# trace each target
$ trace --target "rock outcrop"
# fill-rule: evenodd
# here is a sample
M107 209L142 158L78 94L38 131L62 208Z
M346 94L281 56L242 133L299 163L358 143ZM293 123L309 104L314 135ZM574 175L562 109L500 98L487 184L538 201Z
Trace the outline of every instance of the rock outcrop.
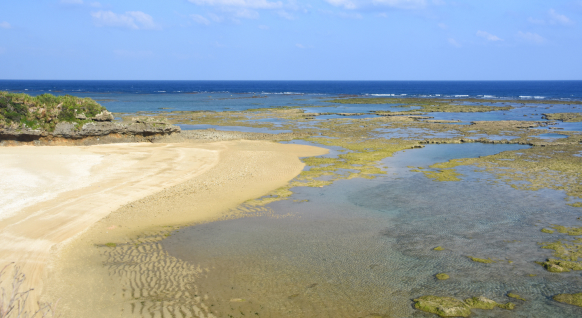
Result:
M111 142L152 141L152 138L169 135L181 132L180 127L162 121L151 119L135 119L130 122L113 122L111 113L105 111L99 115L99 119L91 118L95 120L81 125L74 122L61 122L56 125L54 130L50 132L41 129L19 128L0 128L0 144L7 145L26 143L43 144L89 144Z

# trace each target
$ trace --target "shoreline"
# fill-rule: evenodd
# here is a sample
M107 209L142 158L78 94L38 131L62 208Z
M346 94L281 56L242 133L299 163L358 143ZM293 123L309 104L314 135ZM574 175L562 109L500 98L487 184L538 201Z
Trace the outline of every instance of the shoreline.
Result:
M15 260L27 278L27 286L34 286L35 290L28 302L34 304L42 293L42 301L55 302L58 298L66 316L87 308L86 304L75 307L66 296L68 291L77 289L56 278L81 255L96 245L129 240L139 234L156 232L165 227L203 222L223 217L228 210L247 200L262 196L284 185L303 170L304 165L298 157L327 154L326 149L309 146L285 145L262 141L226 141L211 143L149 144L112 144L78 148L102 155L110 155L92 169L94 173L102 172L107 164L131 155L136 157L126 167L87 187L61 193L56 198L24 208L15 215L0 221L0 234L6 243L0 250L0 259L4 264ZM80 293L87 288L86 283L92 280L88 266L102 265L91 256L81 259L83 276L79 289ZM41 152L60 147L33 147ZM107 287L97 283L96 288ZM17 152L19 148L3 148L10 149Z

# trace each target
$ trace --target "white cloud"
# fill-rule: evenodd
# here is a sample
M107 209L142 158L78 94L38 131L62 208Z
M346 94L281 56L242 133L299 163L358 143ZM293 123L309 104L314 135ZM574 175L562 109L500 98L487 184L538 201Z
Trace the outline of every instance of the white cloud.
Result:
M96 25L100 27L104 26L113 27L123 27L132 29L136 30L143 29L159 29L160 27L156 24L151 16L143 12L139 11L130 11L123 14L117 14L111 11L98 11L96 12L92 12L91 15Z
M438 27L444 30L448 29L448 26L444 23L438 23L438 25L437 23Z
M211 13L207 15L209 16L208 17L214 22L219 23L224 21L224 17Z
M299 49L303 49L307 48L303 45L298 43L297 45L296 43L296 47L301 48Z
M502 39L494 35L484 31L478 30L480 31L477 31L476 35L483 38L487 39L489 41L503 41Z
M569 25L573 24L573 23L569 18L564 15L558 14L554 9L550 9L549 11L550 19L550 23L554 24Z
M528 18L528 22L529 22L533 24L541 25L545 25L546 23L546 21L542 19L537 19L530 17Z
M346 9L355 9L358 7L354 1L346 0L325 0L325 1L334 6L340 7L344 7Z
M256 11L245 8L239 8L235 10L233 10L233 12L234 16L238 18L253 19L258 19L259 17L259 13Z
M281 10L276 13L279 15L279 16L288 20L293 20L296 18L292 14L284 10Z
M426 0L324 0L334 6L352 10L364 7L376 6L381 7L387 7L401 9L405 9L416 10L425 8L427 4ZM438 0L436 4L442 4Z
M379 5L391 7L402 9L422 9L427 6L426 5L426 1L424 0L372 0L372 4Z
M538 25L557 25L557 24L566 26L571 25L575 24L574 23L571 19L564 15L558 13L553 9L549 9L548 14L549 18L547 20L541 19L536 19L532 17L528 17L528 22Z
M120 50L114 50L113 52L117 57L124 58L150 58L154 56L154 53L151 51L140 51Z
M60 3L65 4L83 4L83 1L81 0L61 0Z
M275 2L271 2L266 0L188 0L191 2L198 5L220 6L227 7L239 7L243 8L264 9L273 9L280 8L284 5L279 1Z
M258 28L262 30L269 30L270 28L269 26L263 25L259 25Z
M200 15L196 14L189 15L196 23L206 25L210 25L210 20Z
M101 3L97 2L93 2L89 4L90 6L96 8L100 8L102 6Z
M12 28L11 24L5 21L0 23L0 28L7 29L8 29Z
M449 44L455 47L460 48L461 46L462 45L455 40L456 39L450 38L449 37L448 42Z
M519 38L523 40L531 43L540 44L546 41L545 40L542 36L541 36L535 33L519 31L517 35Z

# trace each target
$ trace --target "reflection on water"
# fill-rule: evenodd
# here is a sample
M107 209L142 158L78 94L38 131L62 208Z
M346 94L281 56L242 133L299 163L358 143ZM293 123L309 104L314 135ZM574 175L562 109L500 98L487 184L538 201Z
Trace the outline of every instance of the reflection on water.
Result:
M421 166L458 157L475 157L523 147L515 145L462 144L458 145L433 145L400 153L384 161L389 167L389 176L371 180L343 180L324 188L300 188L290 200L271 204L274 215L223 221L186 228L161 242L161 246L173 257L210 270L205 276L197 279L197 288L207 292L215 314L222 317L364 317L368 316L405 317L428 316L413 309L411 299L424 295L454 296L460 299L483 295L499 302L508 302L507 293L514 292L529 300L513 310L474 311L477 317L573 317L582 315L580 308L552 302L551 296L560 293L581 292L582 279L578 273L555 274L548 272L534 262L548 257L551 253L538 247L537 242L552 240L539 229L548 223L571 224L579 215L577 209L564 204L562 193L554 191L520 191L495 182L488 174L472 171L471 166L458 169L466 176L459 182L435 182L407 169L406 165ZM495 259L496 263L484 264L471 261L467 256ZM447 273L451 278L445 281L434 279L436 273ZM445 251L433 251L436 246L443 246Z

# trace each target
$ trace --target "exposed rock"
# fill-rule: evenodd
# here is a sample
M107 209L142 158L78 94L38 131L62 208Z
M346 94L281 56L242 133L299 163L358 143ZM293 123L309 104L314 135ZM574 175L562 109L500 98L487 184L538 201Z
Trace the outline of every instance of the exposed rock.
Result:
M96 115L92 118L91 119L95 121L101 122L106 121L113 121L114 117L111 112L107 111L108 110L103 110L102 112Z
M99 137L111 136L112 138L102 140L105 142L112 142L111 139L136 140L143 141L143 138L133 138L138 137L164 136L182 131L178 126L162 123L137 122L131 123L121 123L105 121L88 122L81 126L77 123L71 122L59 122L52 133L39 129L35 130L23 128L12 129L12 128L0 129L0 144L8 144L2 141L28 142L36 142L35 144L59 140L59 144L63 142L61 139L79 140L88 138L94 141L99 140Z

